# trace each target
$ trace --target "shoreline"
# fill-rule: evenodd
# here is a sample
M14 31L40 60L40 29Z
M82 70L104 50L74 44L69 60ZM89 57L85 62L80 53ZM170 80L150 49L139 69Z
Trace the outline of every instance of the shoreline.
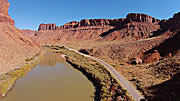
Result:
M98 98L100 95L100 86L98 86L98 82L93 82L96 80L90 75L92 74L85 72L87 71L83 69L79 69L78 66L79 65L73 64L73 63L69 61L65 58L66 62L70 64L73 68L79 71L84 75L85 75L88 80L92 83L95 88L94 97L95 100L93 101L97 101L101 100Z
M50 45L52 46L44 46L53 49L55 49L57 53L58 52L65 54L65 58L67 62L73 66L73 67L81 72L92 82L96 89L95 93L95 97L94 100L97 101L117 100L134 101L133 99L125 89L121 87L121 86L106 68L100 63L99 62L89 58L83 56L67 49L65 47ZM91 64L92 63L94 64Z
M8 92L12 90L13 87L17 80L24 76L36 66L40 61L41 59L42 61L43 55L46 52L44 51L40 51L40 52L36 54L30 58L28 58L26 59L24 64L21 67L17 68L14 69L7 72L0 76L0 99L4 97L8 94Z

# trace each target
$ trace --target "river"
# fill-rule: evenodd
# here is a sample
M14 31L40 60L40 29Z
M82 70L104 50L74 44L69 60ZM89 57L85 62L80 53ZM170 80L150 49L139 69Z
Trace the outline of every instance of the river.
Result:
M94 97L95 88L93 85L82 73L75 69L62 58L60 53L54 53L51 51L49 51L45 53L44 58L39 64L23 77L17 80L14 86L10 92L2 99L0 99L2 101L92 101L94 100L93 95Z

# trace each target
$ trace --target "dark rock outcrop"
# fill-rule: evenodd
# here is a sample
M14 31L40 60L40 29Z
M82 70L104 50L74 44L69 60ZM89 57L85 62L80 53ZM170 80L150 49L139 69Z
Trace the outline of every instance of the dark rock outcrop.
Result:
M175 30L180 28L180 12L178 13L176 13L173 17L173 18L168 19L170 20L162 20L160 23L163 29L166 30L170 29L171 30Z
M150 53L146 55L145 56L143 60L144 63L150 63L154 62L159 61L161 57L158 51L156 50L155 49L153 53Z
M56 24L40 24L39 27L38 31L45 30L56 30Z

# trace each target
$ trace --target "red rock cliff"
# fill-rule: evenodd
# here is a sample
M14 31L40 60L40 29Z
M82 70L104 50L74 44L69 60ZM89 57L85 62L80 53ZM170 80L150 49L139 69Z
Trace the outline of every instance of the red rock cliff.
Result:
M38 31L39 29L39 31L42 30L56 30L56 24L40 24L39 27Z
M57 25L56 28L54 24L40 24L39 29L39 31L44 30L58 30L67 29L80 27L95 26L111 26L120 27L124 27L125 24L135 21L133 22L140 22L149 23L158 24L160 20L157 19L153 17L149 16L145 14L141 14L131 13L127 15L127 18L113 19L84 19L79 22L75 21L70 22L58 27Z
M38 31L45 30L60 30L65 29L76 28L81 27L96 26L119 26L123 25L123 23L125 19L84 19L79 22L75 21L74 21L67 23L61 26L59 26L59 27L54 24L40 24L39 27Z
M168 20L162 20L160 23L162 27L162 28L167 30L168 29L175 30L180 28L180 12L175 14L174 14L173 18L171 18Z
M65 24L61 26L56 26L56 24L41 24L40 23L38 31L47 30L57 30L68 29L81 27L98 26L113 26L122 28L123 27L127 27L127 25L131 25L132 23L130 22L140 23L149 24L160 25L164 31L165 30L169 29L174 30L178 28L180 28L180 12L176 14L173 17L168 20L160 20L145 14L135 13L130 13L125 17L127 18L113 19L84 19L79 22L75 21L70 22Z
M9 4L7 0L0 0L0 22L8 23L9 24L14 25L15 21L14 23L14 20L12 20L8 13L9 8Z
M159 23L160 20L159 20L155 18L145 14L133 13L129 13L127 16L127 20L126 18L127 22L133 21L140 22L154 23Z

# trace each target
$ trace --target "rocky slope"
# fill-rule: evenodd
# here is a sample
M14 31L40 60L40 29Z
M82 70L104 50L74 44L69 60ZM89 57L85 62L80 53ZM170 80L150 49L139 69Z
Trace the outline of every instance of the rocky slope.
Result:
M23 35L21 31L14 26L14 22L10 17L8 14L8 12L9 4L7 0L0 0L0 37L1 35L0 40L0 75L8 71L18 67L22 66L22 65L25 60L26 59L31 57L40 51L40 49L38 45L34 43L27 37Z

